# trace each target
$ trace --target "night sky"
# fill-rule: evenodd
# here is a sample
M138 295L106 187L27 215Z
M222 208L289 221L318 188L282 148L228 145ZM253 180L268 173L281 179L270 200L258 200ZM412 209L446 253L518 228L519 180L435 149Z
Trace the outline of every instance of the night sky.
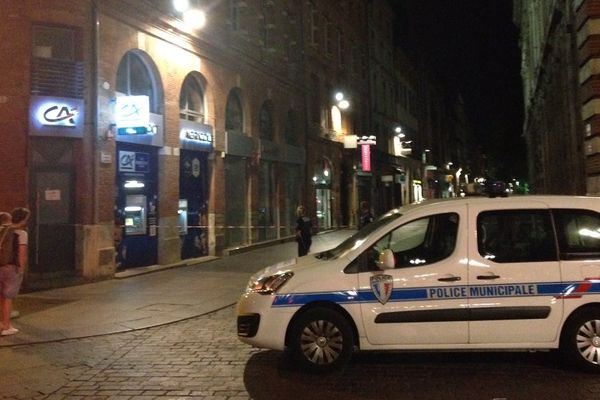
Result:
M525 142L522 137L523 111L522 86L520 76L520 51L518 47L518 31L512 21L512 0L391 0L397 15L395 23L396 33L396 43L410 54L419 53L427 60L427 65L453 83L463 96L467 115L474 128L474 141L480 145L487 158L487 169L490 177L506 180L512 178L524 179L527 175Z

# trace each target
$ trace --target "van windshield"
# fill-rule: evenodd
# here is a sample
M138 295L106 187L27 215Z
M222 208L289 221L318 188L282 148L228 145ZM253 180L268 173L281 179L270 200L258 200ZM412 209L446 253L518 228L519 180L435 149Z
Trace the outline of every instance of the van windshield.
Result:
M319 253L315 257L319 259L326 260L336 259L345 256L350 251L360 246L370 234L377 230L381 227L398 218L402 215L398 210L392 210L365 226L360 230L345 240L335 248Z

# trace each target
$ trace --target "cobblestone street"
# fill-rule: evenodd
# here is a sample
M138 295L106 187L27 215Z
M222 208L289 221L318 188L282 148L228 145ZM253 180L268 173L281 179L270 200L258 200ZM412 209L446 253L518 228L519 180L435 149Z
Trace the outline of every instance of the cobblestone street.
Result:
M2 399L293 399L595 399L600 398L600 377L574 371L558 366L560 360L555 353L471 353L358 354L344 371L327 375L306 374L289 366L280 352L251 349L237 340L235 333L235 314L233 306L207 315L161 327L99 337L0 349L1 368L0 389Z

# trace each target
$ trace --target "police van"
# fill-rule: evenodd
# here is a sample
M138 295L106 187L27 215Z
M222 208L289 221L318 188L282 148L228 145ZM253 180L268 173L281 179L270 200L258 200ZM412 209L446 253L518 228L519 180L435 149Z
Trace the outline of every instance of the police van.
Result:
M252 276L237 305L237 336L244 342L256 347L288 351L299 364L306 368L319 371L335 369L348 361L354 351L385 350L563 350L567 360L584 369L600 372L600 198L565 196L524 196L498 199L474 198L428 201L390 211L331 250L287 261L266 268Z

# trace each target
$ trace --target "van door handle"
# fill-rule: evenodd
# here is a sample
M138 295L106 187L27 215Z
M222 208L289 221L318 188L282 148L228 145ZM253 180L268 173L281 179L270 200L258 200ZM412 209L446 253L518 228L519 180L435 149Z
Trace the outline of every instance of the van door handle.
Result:
M461 277L459 276L448 276L446 277L438 278L438 281L447 282L461 281Z
M477 278L479 280L492 280L500 278L500 276L493 274L489 275L478 275Z

